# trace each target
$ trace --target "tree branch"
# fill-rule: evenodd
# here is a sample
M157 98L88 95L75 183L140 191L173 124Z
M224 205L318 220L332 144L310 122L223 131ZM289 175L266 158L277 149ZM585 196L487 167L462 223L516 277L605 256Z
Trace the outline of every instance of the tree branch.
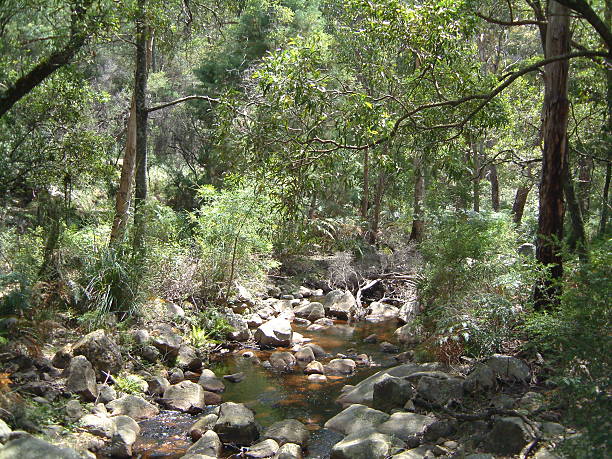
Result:
M206 96L194 95L190 95L192 96L188 96L181 98L177 99L173 101L165 103L152 107L147 110L149 113L162 109L181 103L191 100L204 100L213 103L219 103L221 99L217 99Z
M533 20L529 20L505 21L489 17L482 14L476 11L475 15L480 18L487 22L503 26L514 26L533 25L537 25L539 26L546 25L546 21Z
M612 50L612 32L610 28L597 14L585 0L555 0L560 4L582 15L584 19L590 23L604 41L609 51Z

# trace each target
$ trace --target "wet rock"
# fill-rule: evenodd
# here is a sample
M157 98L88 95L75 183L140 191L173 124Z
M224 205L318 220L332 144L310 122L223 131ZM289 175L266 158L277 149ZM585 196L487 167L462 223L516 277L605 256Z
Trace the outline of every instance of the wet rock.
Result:
M170 382L165 378L161 376L155 376L147 381L148 383L148 393L155 396L162 396L168 387L170 387Z
M349 435L333 446L330 457L332 459L383 459L393 454L401 449L403 445L400 441L389 436L372 430L366 430Z
M323 364L317 361L313 361L308 364L304 370L304 373L312 375L313 374L324 374L325 372L323 365Z
M386 375L386 378L382 379L374 384L373 389L373 394L372 407L378 410L389 412L394 409L403 407L415 394L414 388L410 382L404 379Z
M352 374L355 370L356 364L353 360L349 359L332 359L328 364L324 366L325 370L325 373L327 376L332 375L343 376Z
M460 400L463 396L463 391L462 380L456 378L442 379L425 376L419 380L416 390L419 397L436 405L443 406L451 400Z
M407 363L412 361L414 357L414 352L412 351L407 351L398 354L394 356L394 359L400 363Z
M107 384L98 384L98 402L105 404L117 398L117 393L115 389Z
M355 404L345 409L325 423L325 428L347 435L365 429L374 428L391 418L388 414L368 407L363 405Z
M245 377L245 374L242 372L226 375L223 376L223 379L227 380L233 383L238 383L242 381Z
M530 442L533 438L528 428L520 417L502 417L494 420L493 427L489 433L486 442L487 450L495 454L506 455L512 455L519 454L525 445Z
M488 365L478 364L469 374L463 383L464 390L468 392L473 392L492 389L495 385L496 380L494 372Z
M93 435L104 438L111 438L115 432L115 425L112 419L108 417L108 415L104 413L100 413L98 414L87 414L80 419L78 423L79 427L80 427Z
M325 317L325 310L323 304L316 302L312 302L296 307L294 310L295 315L300 318L306 319L314 322L319 319Z
M279 446L277 442L272 439L267 439L263 441L256 444L249 448L245 455L248 458L269 458L274 456L279 450Z
M334 325L334 323L332 319L328 318L322 318L315 321L314 324L319 325L326 327L330 327Z
M57 351L53 357L51 362L54 367L62 369L66 369L68 367L73 356L71 346L67 345Z
M391 343L387 342L382 342L379 347L382 352L388 353L392 353L394 354L399 353L400 350L399 347Z
M400 307L397 319L402 323L406 324L411 322L419 311L419 303L416 291L414 291L410 299L404 302Z
M287 443L282 445L277 453L274 457L276 459L303 459L302 450L299 445L291 443Z
M420 340L418 334L414 333L414 328L412 324L407 324L395 330L394 335L398 341L402 344L406 345L415 344L419 343Z
M268 346L290 346L292 335L291 323L287 320L282 318L276 318L266 322L256 329L254 336L255 340L261 345Z
M280 351L276 351L270 355L269 361L273 369L280 371L288 371L297 364L297 360L290 352Z
M316 344L312 343L305 344L305 346L311 348L314 354L316 359L321 359L326 358L327 354L324 349L320 346Z
M298 362L303 363L308 363L312 362L316 360L314 353L311 347L302 347L295 353L295 357Z
M82 405L76 400L69 400L66 404L64 409L66 414L70 419L77 420L81 418L85 413Z
M111 411L111 416L126 415L138 421L150 418L158 414L160 409L148 402L141 397L136 395L126 395L107 404L107 408Z
M212 430L208 430L200 436L200 437L187 451L188 455L198 454L215 458L219 457L223 447L222 443L217 433Z
M543 422L541 428L541 430L544 436L549 438L562 435L565 433L565 427L559 423L553 422Z
M82 355L86 357L93 367L99 380L105 380L108 374L116 374L122 369L123 363L123 358L119 348L113 339L106 335L105 331L100 329L86 335L73 345L72 352L74 356Z
M428 426L432 424L437 420L433 417L412 413L397 412L392 414L388 420L378 426L377 429L379 432L394 436L404 441L408 444L418 446L418 438L423 435Z
M321 383L327 381L327 377L325 375L321 374L309 374L307 378L308 381L313 382Z
M357 310L357 304L353 295L350 291L334 290L325 295L324 306L326 313L333 317L343 320L347 320L356 314Z
M96 374L91 364L85 356L79 355L79 356L72 358L68 370L68 375L66 383L66 389L70 392L78 395L88 402L95 401L98 395L98 391L96 381Z
M360 354L356 356L355 356L354 360L358 366L369 366L371 365L371 361L368 355L366 354Z
M7 459L81 459L81 455L71 448L65 448L59 447L27 434L19 438L11 440L0 449L0 458Z
M217 377L214 372L208 369L203 369L201 375L197 383L201 386L207 391L214 392L223 392L225 389L225 385L222 380Z
M199 440L205 432L212 429L218 418L218 413L213 412L203 416L196 421L191 427L188 432L190 437L193 441Z
M111 439L111 444L109 449L112 456L116 457L127 458L132 457L132 447L140 433L140 427L132 418L128 416L121 415L114 418L113 421L115 425L115 431Z
M363 342L366 343L376 343L378 342L378 338L376 334L372 334L364 338Z
M142 348L140 352L141 357L147 361L151 363L155 363L156 362L161 358L161 354L159 350L151 345L147 345Z
M195 371L199 370L202 366L202 360L198 356L195 349L191 346L186 344L181 344L179 348L178 354L176 358L176 365L184 370Z
M301 334L297 332L293 332L291 343L292 346L299 345L310 339L307 339Z
M263 435L263 438L276 440L275 441L281 446L287 443L295 443L305 448L307 445L310 437L310 433L302 423L294 419L286 419L275 423L266 429Z
M159 324L151 333L150 338L151 344L161 352L165 357L175 358L178 354L182 341L182 337L174 331L172 327L166 324Z
M196 413L202 411L206 405L205 400L205 392L201 385L188 381L184 381L176 385L169 386L164 392L161 402L167 407L172 410L176 410L191 413Z
M255 420L253 412L242 404L229 402L225 402L220 407L219 417L214 426L213 429L219 436L223 443L234 443L240 445L250 445L259 438L259 432Z
M300 326L307 327L311 325L313 323L309 320L305 319L297 317L293 320L295 324Z
M495 354L486 361L486 365L491 368L497 378L507 382L514 382L519 381L523 382L530 379L530 370L527 364L523 361L515 357L497 354Z

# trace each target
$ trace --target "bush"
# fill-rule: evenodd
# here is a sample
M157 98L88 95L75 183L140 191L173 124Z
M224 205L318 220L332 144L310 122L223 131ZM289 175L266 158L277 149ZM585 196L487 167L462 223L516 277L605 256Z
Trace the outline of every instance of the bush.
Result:
M217 310L213 308L209 308L190 318L192 328L191 329L189 337L191 344L196 347L202 347L208 342L221 340L225 339L230 332L234 331L234 328L230 325L225 317Z

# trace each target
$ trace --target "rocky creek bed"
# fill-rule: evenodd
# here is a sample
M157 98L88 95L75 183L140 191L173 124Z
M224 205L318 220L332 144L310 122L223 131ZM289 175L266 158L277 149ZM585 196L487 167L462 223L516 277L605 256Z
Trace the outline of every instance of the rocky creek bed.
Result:
M61 348L50 359L4 356L4 368L10 372L15 390L35 396L37 403L61 403L74 428L57 425L30 429L45 435L41 439L23 431L13 431L0 420L0 458L126 457L207 459L212 457L293 458L387 458L467 457L473 459L532 456L543 459L556 457L549 448L575 433L558 423L558 414L546 407L545 396L533 369L526 362L513 356L495 355L483 360L450 367L437 362L415 362L410 347L419 341L410 328L406 308L377 302L362 306L350 292L333 291L324 296L303 288L296 295L275 297L258 302L244 295L225 313L233 326L232 343L207 354L185 342L181 307L167 303L154 326L131 331L138 357L119 347L111 335L99 329ZM140 377L133 381L141 386L135 395L118 391L112 376L129 367Z

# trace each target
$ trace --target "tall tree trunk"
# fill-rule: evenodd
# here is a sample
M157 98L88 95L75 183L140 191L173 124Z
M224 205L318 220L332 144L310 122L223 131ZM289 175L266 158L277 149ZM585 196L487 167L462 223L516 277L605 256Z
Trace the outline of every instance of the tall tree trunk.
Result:
M612 57L609 57L606 61L607 87L607 118L604 130L607 155L606 171L605 180L602 198L602 202L600 220L598 233L601 237L606 234L609 210L612 204L609 199L609 191L612 172L612 165L609 160L612 160ZM605 20L606 24L610 24L612 17L612 0L606 0Z
M587 252L586 249L586 238L581 208L577 197L575 191L573 180L569 166L569 160L566 158L566 166L564 169L564 182L563 182L565 198L567 203L567 208L570 219L571 227L570 235L568 237L568 245L571 251L576 251L582 260L586 261Z
M567 127L569 103L567 94L568 88L569 60L564 60L548 64L545 69L544 131L543 135L544 143L542 170L539 194L538 234L536 256L538 261L548 267L548 275L538 281L534 293L534 297L536 309L547 308L556 302L560 293L560 281L563 274L563 269L560 243L563 236L564 203L563 194L563 177L565 165L567 144ZM547 28L546 56L551 57L570 53L570 23L569 10L561 5L555 0L549 0L549 20Z
M473 208L474 212L480 212L480 182L481 178L480 169L480 157L479 153L481 140L477 142L477 143L473 145L472 159L473 167L473 171L474 171L472 180L473 194Z
M594 164L593 162L593 158L581 156L579 159L579 168L578 183L576 189L577 198L580 206L584 220L588 220L588 215L590 207L591 178Z
M139 15L136 25L136 60L135 83L136 127L136 165L135 188L134 217L134 255L142 255L144 248L144 241L146 218L144 214L144 206L147 195L147 128L148 114L146 104L146 95L148 71L147 64L147 58L148 28L146 24L146 0L138 0Z
M364 151L363 168L363 186L362 193L361 212L361 216L364 221L367 220L369 205L369 169L370 165L369 156L369 150L367 147Z
M527 184L522 184L517 188L513 205L512 212L513 218L513 222L518 226L521 222L528 195L532 187L531 183Z
M489 165L489 179L491 186L491 196L492 208L494 212L499 212L500 208L499 183L497 169L495 164Z
M609 161L606 165L606 173L604 187L602 197L602 206L598 234L603 237L606 234L609 209L612 205L609 199L609 191L612 172L612 165Z
M425 177L421 158L417 155L414 159L414 192L412 228L410 236L410 240L421 242L424 236L424 227L425 223L424 218Z
M110 236L110 244L113 245L123 240L129 217L129 208L131 199L132 185L134 176L136 153L136 107L135 98L133 95L131 103L130 112L128 117L127 136L120 180L115 202L115 214Z
M381 170L379 173L376 187L375 192L373 213L370 228L370 243L374 245L377 241L377 238L379 230L380 222L380 217L385 186L385 172Z

